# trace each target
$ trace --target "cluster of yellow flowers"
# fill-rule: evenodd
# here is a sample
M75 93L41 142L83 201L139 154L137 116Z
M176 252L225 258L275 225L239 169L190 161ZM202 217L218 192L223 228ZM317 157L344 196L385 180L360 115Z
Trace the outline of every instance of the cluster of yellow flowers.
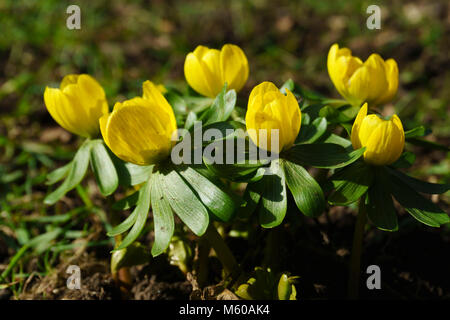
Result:
M64 129L81 136L91 138L96 137L100 131L106 144L120 159L139 165L147 165L159 162L168 156L173 145L172 136L177 129L174 111L162 93L166 90L146 80L143 85L143 96L116 103L110 114L104 90L97 81L87 74L66 76L62 81L59 89L47 87L44 94L45 105L52 116ZM392 100L398 89L398 68L396 62L392 59L385 61L377 54L373 54L364 62L353 56L348 48L341 48L335 43L329 50L327 62L328 71L331 79L339 93L352 105L362 106L353 125L350 141L355 149L366 147L364 158L366 162L375 165L386 165L394 162L401 156L405 139L402 123L396 114L389 120L385 120L374 114L367 115L368 107L382 104ZM243 50L236 45L226 44L220 50L199 46L186 57L184 68L185 77L189 85L200 94L207 97L215 97L227 82L228 89L241 90L247 81L249 73L249 65ZM253 129L250 137L257 146L259 129L267 129L269 142L271 129L279 129L279 150L283 151L288 149L293 145L301 127L301 112L296 98L288 89L284 95L272 82L263 82L252 89L248 102L247 114L245 118L247 129Z

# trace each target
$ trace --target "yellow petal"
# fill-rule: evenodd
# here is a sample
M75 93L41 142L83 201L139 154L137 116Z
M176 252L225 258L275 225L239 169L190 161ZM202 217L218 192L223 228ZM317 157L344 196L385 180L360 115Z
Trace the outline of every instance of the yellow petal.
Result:
M392 140L391 155L388 164L394 163L400 157L403 152L405 142L405 138L404 131L400 118L396 115L393 115L392 119L389 121L392 121L395 127L393 130L395 134Z
M351 56L351 50L347 48L343 48L339 49L338 45L334 44L330 49L327 60L327 66L329 75L333 83L338 91L343 97L347 99L351 98L348 92L348 86L349 78L353 75L356 70L362 66L362 62L359 58Z
M228 88L238 91L243 87L248 77L249 70L247 58L243 52L238 46L227 44L220 50L215 49L211 49L204 46L198 46L193 52L188 54L185 61L184 69L186 80L192 88L201 94L212 98L219 94L226 81L228 84Z
M398 159L403 149L403 145L401 145L402 135L397 125L392 121L384 121L378 125L371 135L367 143L367 149L364 155L365 161L374 165L389 165Z
M94 137L98 134L99 128L99 118L108 112L108 107L104 91L100 85L95 79L88 75L83 74L79 75L73 74L64 77L60 85L60 89L56 89L46 88L44 95L44 101L49 112L52 116L62 127L71 132L84 137Z
M48 111L54 120L62 127L70 132L75 133L70 121L69 117L67 114L68 107L68 103L66 97L62 93L60 89L51 88L46 86L44 93L44 102Z
M394 60L390 59L385 62L378 54L373 54L363 63L359 58L351 56L351 51L346 48L341 48L336 44L331 46L328 54L327 65L329 75L338 92L348 101L354 105L359 105L363 102L367 102L371 105L375 105L389 101L394 97L398 87L398 70L397 65Z
M208 80L207 85L209 87L210 97L215 97L221 90L224 84L222 77L220 65L220 51L216 49L210 49L204 53L200 62L202 66L203 71L205 75Z
M62 91L68 102L65 111L73 127L76 128L76 133L86 137L93 137L97 135L99 130L99 125L98 120L107 110L106 100L100 100L84 91L78 84L69 84Z
M110 114L104 114L99 120L100 129L103 139L108 147L110 146L109 141L107 137L107 127L108 121Z
M197 57L193 53L189 53L186 58L184 66L184 70L186 81L188 82L189 86L199 93L204 96L210 97L214 97L214 96L209 87L208 82L210 80L204 70L202 65Z
M151 81L148 80L143 83L143 97L151 102L151 106L154 108L161 109L166 113L169 119L169 127L172 132L177 128L175 116L172 108L164 96L158 88L158 87L154 85Z
M369 115L368 115L362 120L361 125L359 131L359 140L362 146L366 146L373 133L377 128L378 126L383 124L385 121L376 115L375 114L371 114Z
M285 149L290 148L294 143L297 137L300 130L301 124L301 111L297 100L293 94L286 88L287 98L287 103L289 111L287 120L290 125L290 131L289 135L290 139L287 142Z
M244 85L247 80L249 72L249 68L247 59L242 49L235 45L229 44L225 44L221 50L220 55L220 65L222 77L222 81L228 83L228 89L233 89L239 91Z
M388 87L384 94L382 94L380 98L376 101L376 104L381 104L386 103L392 100L396 94L398 89L399 77L399 72L398 67L396 61L392 59L388 59L385 63L385 68L386 78L388 83Z
M67 85L71 84L75 84L79 81L78 80L79 75L77 74L70 74L65 76L64 75L62 82L61 80L60 89L63 90Z
M361 124L363 120L366 116L368 111L368 106L366 102L360 109L352 127L351 135L351 139L352 145L354 149L358 149L362 147L359 137L359 133Z
M294 143L300 129L301 121L301 115L297 100L291 92L287 89L287 95L282 94L274 84L269 82L263 82L252 90L249 100L246 116L246 126L250 137L253 142L260 147L268 150L275 151L286 150ZM272 134L272 130L278 130L279 144L279 150L275 150L271 142ZM267 136L267 145L262 144Z
M277 87L271 82L266 81L254 87L250 94L249 99L249 104L252 104L253 99L258 95L261 95L267 92L274 91L276 92L279 91Z
M136 98L128 101L120 107L114 109L107 122L105 140L112 151L120 158L126 161L141 165L146 165L155 163L167 157L172 146L171 136L172 132L163 126L164 122L169 119L160 119L161 114L154 114L146 99Z

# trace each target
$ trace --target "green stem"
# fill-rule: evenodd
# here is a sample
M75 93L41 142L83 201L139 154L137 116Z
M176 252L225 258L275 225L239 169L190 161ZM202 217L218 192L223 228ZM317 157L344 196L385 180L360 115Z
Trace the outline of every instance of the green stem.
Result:
M345 100L341 99L326 99L321 102L324 104L326 104L340 106L345 105L350 103Z
M218 232L213 223L210 223L207 230L203 236L209 243L214 250L218 258L221 262L227 274L234 276L240 273L240 268L234 256L222 237Z
M210 244L206 238L201 238L198 243L198 259L196 268L197 274L197 280L200 287L202 288L206 285L209 271L208 264L209 255L211 248Z
M23 245L19 250L13 257L7 267L0 276L0 282L6 281L6 278L11 271L25 253L28 249L30 246L28 242L27 244Z
M352 249L350 261L349 275L348 286L348 297L351 299L358 299L360 277L361 259L362 250L363 242L364 230L366 223L365 201L364 195L359 201L359 205L357 219L355 227Z

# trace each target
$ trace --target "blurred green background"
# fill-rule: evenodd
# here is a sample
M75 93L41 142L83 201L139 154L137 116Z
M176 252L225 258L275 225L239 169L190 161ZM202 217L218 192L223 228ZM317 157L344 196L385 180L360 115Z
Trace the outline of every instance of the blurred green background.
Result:
M147 79L186 90L183 68L185 55L200 44L218 48L227 42L242 46L250 63L250 79L238 97L244 102L252 87L267 79L279 85L291 77L298 84L331 97L339 97L327 74L326 61L328 50L333 43L351 48L354 54L365 60L372 52L378 52L384 58L395 58L400 68L400 85L398 93L392 104L385 107L385 113L398 113L407 130L423 124L433 132L426 138L449 147L450 143L450 47L450 3L446 0L383 1L333 0L271 1L267 0L241 1L205 1L161 0L157 1L93 0L78 1L44 0L1 0L0 5L0 241L0 264L32 237L47 228L39 223L50 222L57 226L69 222L70 216L57 221L41 217L51 213L66 213L65 207L77 207L79 197L54 208L44 207L42 200L48 190L44 183L46 173L71 158L79 141L56 124L44 108L43 95L45 86L58 86L62 78L68 73L90 73L104 86L111 108L116 101L140 95L142 82ZM449 182L450 160L448 153L409 145L408 149L418 154L416 164L410 169L410 173L433 182ZM87 234L93 223L87 215L78 215L78 232L60 238L61 251L73 239ZM66 7L75 3L81 7L81 30L67 30L66 25ZM366 8L374 3L381 7L381 30L371 30L366 28ZM92 206L84 190L78 189L85 208ZM51 263L51 258L38 268L44 271Z

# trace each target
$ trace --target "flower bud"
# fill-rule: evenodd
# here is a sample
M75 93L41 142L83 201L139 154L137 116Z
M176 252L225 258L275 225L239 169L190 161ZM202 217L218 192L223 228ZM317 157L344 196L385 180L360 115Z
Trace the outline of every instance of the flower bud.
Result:
M226 81L228 90L234 89L235 91L239 91L243 87L247 80L249 72L249 67L247 59L241 48L232 44L225 44L221 50L211 49L204 46L199 46L192 52L188 54L185 61L184 70L185 76L188 83L193 89L202 95L213 98L219 94Z
M385 61L376 53L370 55L364 63L357 57L352 56L351 51L347 48L341 48L335 43L329 50L327 62L328 72L333 83L340 94L349 102L354 105L360 106L363 102L367 102L370 106L383 104L392 100L396 93L398 88L398 75L399 73L397 64L395 60L389 59Z
M368 107L366 102L358 113L352 128L351 137L351 141L354 149L358 149L362 147L366 147L364 154L364 161L374 165L389 165L396 161L402 153L404 147L405 139L404 131L401 121L397 115L393 115L390 120L384 120L375 114L367 115Z
M253 142L261 148L275 152L279 152L289 149L294 143L300 129L301 123L301 112L297 101L295 97L290 91L286 89L286 95L280 92L278 88L271 82L264 82L254 87L249 98L247 111L245 120L248 133ZM278 151L272 144L272 130L278 130Z
M46 87L44 94L44 101L48 111L57 123L67 130L73 133L84 137L91 138L97 136L99 132L99 118L108 112L108 106L104 91L98 82L92 77L86 74L77 75L73 74L64 77L59 88L54 88Z
M144 94L143 98L138 97L122 102L116 102L113 112L104 116L100 120L100 124L101 132L105 142L114 154L123 160L129 162L139 165L147 165L154 164L164 159L168 156L173 145L172 135L177 129L175 117L173 110L162 94L152 82L146 81L143 85Z

